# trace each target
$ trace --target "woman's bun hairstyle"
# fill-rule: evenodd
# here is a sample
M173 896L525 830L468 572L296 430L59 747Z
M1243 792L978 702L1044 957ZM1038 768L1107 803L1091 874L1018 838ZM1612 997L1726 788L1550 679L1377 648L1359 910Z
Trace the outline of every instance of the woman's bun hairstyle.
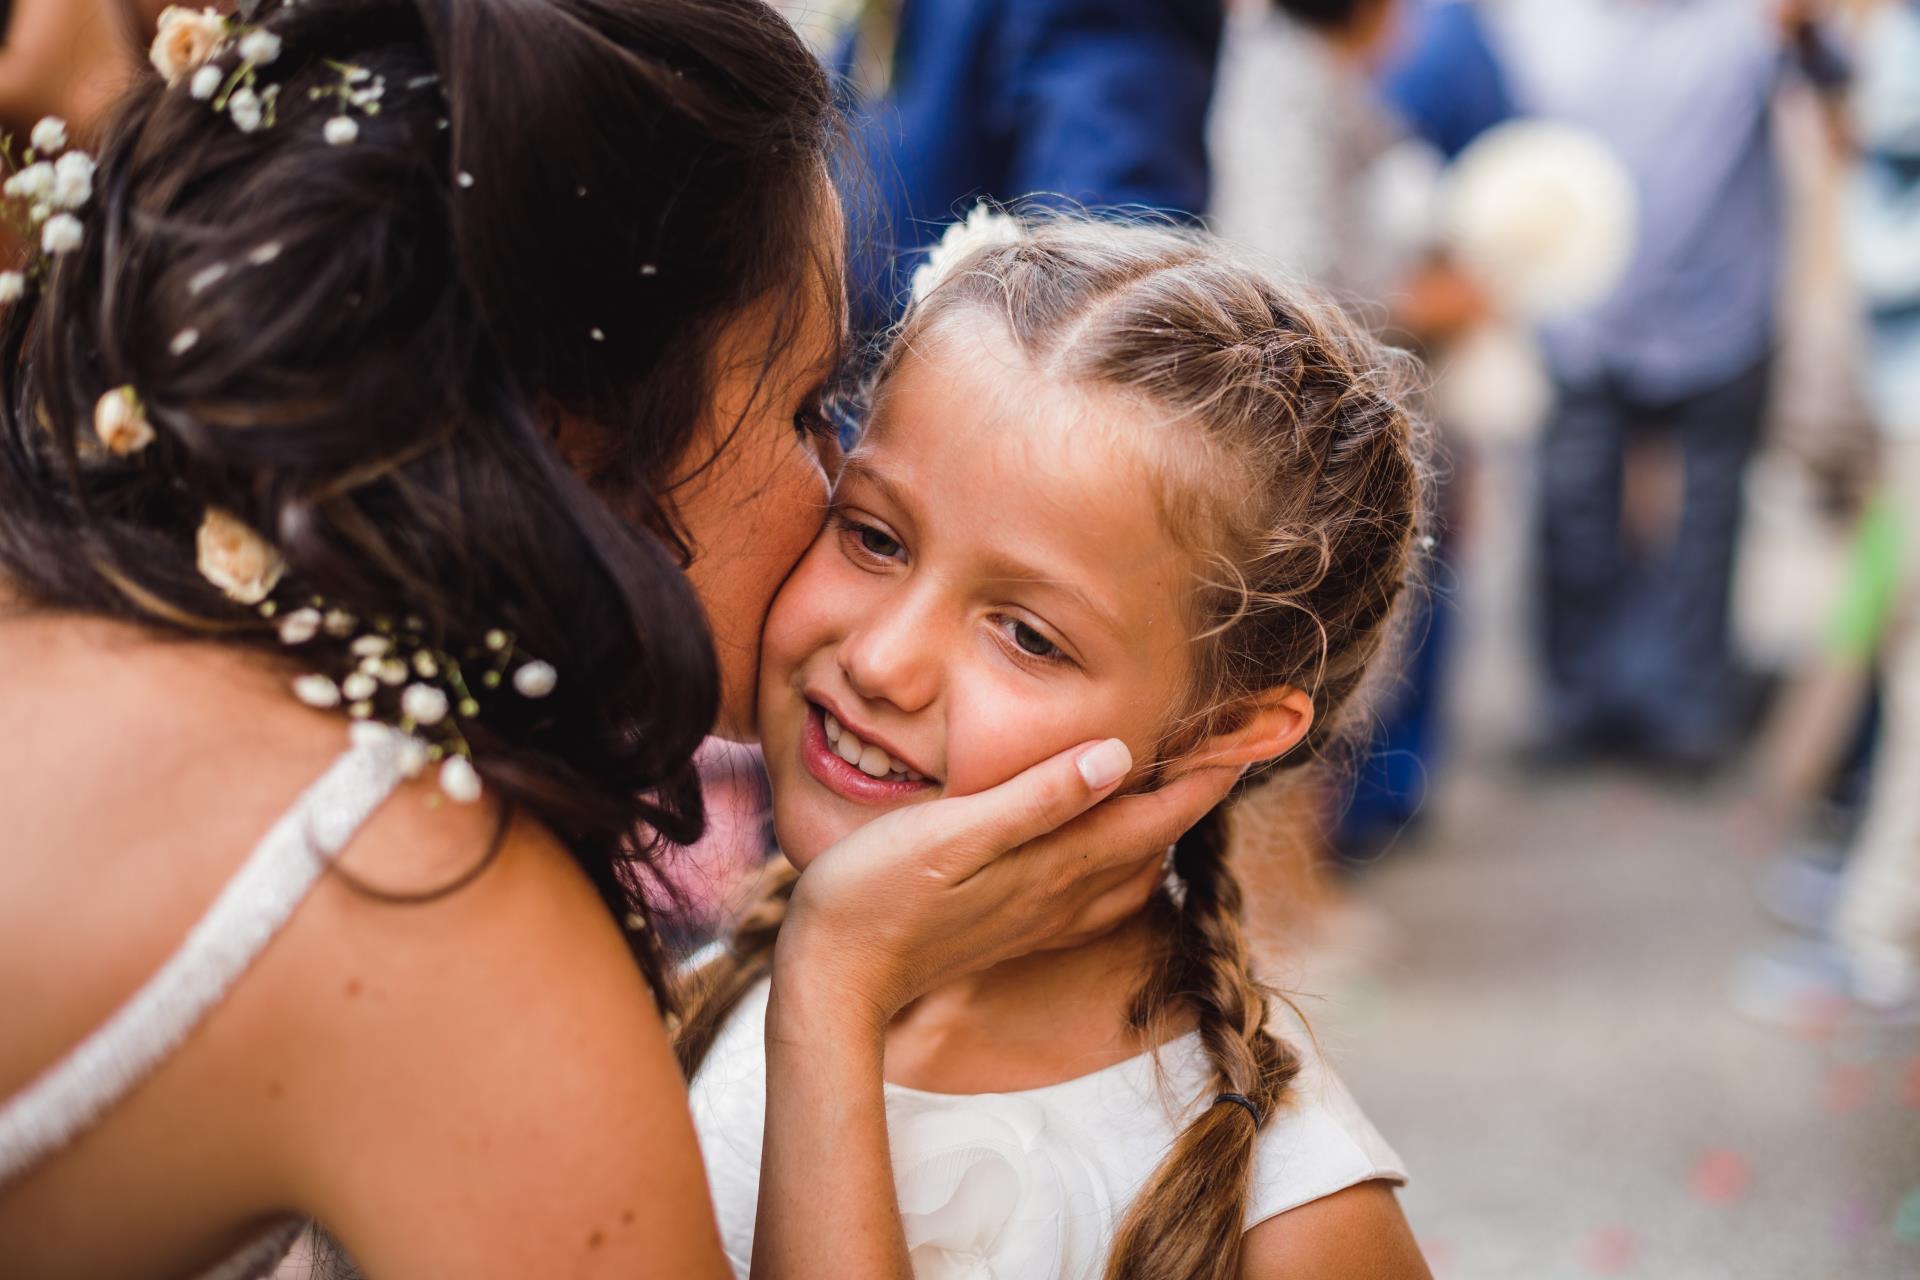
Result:
M490 789L532 811L568 844L618 917L643 914L649 840L691 841L703 827L692 753L715 719L718 675L666 486L688 451L707 400L715 335L756 299L798 295L819 235L835 121L827 77L789 26L763 0L308 0L242 9L280 44L258 84L278 87L270 122L250 132L189 88L144 72L105 122L83 246L55 260L44 284L0 316L0 572L31 601L277 650L274 630L195 571L194 533L208 507L231 511L285 555L279 600L335 602L364 618L415 616L438 647L457 652L499 627L561 674L549 698L487 697L466 733ZM103 392L131 385L156 432L152 445L128 457L102 448L90 423ZM383 91L344 145L328 137L347 75ZM555 445L561 422L590 444L586 479ZM639 957L659 986L657 944L636 929ZM214 59L227 72L240 64L231 46Z

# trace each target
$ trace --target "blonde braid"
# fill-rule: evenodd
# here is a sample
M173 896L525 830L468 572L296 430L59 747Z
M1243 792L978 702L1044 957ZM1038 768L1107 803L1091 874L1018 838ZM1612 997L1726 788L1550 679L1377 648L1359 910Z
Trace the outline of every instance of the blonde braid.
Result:
M1250 951L1241 927L1241 890L1225 859L1225 805L1213 810L1175 843L1174 868L1183 888L1179 905L1166 907L1171 917L1165 961L1136 998L1129 1017L1137 1028L1152 1027L1180 1007L1197 1015L1199 1039L1214 1069L1213 1091L1246 1100L1257 1117L1235 1101L1214 1099L1185 1129L1128 1210L1109 1253L1106 1280L1234 1280L1237 1274L1257 1133L1282 1103L1301 1063L1294 1050L1268 1032L1269 992L1252 974Z
M697 1071L730 1014L751 987L771 972L774 947L799 874L784 858L776 858L762 876L759 897L741 918L730 935L725 951L684 978L680 996L684 1012L674 1033L674 1046L682 1071L689 1079Z

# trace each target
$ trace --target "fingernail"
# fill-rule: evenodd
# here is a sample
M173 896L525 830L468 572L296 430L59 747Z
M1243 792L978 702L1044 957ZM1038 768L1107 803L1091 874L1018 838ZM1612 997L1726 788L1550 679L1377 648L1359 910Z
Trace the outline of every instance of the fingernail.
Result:
M1078 760L1077 766L1088 786L1097 791L1107 788L1124 777L1131 765L1131 754L1125 743L1118 739L1109 739L1086 751Z

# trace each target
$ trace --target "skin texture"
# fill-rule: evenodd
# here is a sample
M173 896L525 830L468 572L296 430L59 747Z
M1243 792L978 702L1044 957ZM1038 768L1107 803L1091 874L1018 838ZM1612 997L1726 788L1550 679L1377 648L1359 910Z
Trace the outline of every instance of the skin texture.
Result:
M870 430L836 484L833 516L774 604L764 642L760 716L780 847L803 870L799 898L849 835L977 795L1080 741L1108 734L1126 742L1135 761L1151 760L1188 687L1192 562L1163 526L1153 478L1126 434L1142 407L1055 382L1027 365L987 316L910 354L885 388ZM948 970L887 1023L854 1019L841 1034L870 1059L839 1071L807 1060L805 1028L836 1004L833 958L817 956L776 981L768 1034L770 1096L809 1096L821 1133L857 1128L879 1104L878 1076L938 1093L1028 1089L1098 1069L1149 1048L1124 1031L1124 1008L1141 979L1153 939L1143 918L1115 918L1119 925L969 971ZM801 1108L768 1118L755 1274L836 1249L847 1274L906 1274L898 1221L819 1224L818 1204L875 1203L890 1173L826 1168L791 1122ZM830 705L930 780L917 794L879 801L856 798L820 779L802 757L813 706ZM1255 700L1233 729L1201 743L1189 764L1237 767L1285 753L1311 727L1311 701L1285 688ZM1293 1274L1422 1276L1416 1250L1400 1269L1349 1271L1340 1236L1311 1229L1299 1210L1262 1236ZM1331 1197L1310 1216L1390 1238L1406 1229L1392 1193ZM818 940L839 955L858 950L865 940L849 929ZM775 1180L795 1183L804 1164L814 1169L800 1201L784 1202ZM1246 1275L1282 1274L1263 1262Z

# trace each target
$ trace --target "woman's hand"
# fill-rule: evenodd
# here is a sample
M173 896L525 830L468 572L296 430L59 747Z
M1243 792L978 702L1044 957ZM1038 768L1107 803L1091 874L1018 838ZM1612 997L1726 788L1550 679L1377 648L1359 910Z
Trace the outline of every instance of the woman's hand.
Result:
M878 1035L899 1009L940 980L1038 949L1068 947L1104 932L1142 907L1160 879L1165 848L1228 793L1238 774L1231 767L1195 771L1153 792L1107 800L1132 766L1126 746L1117 739L1082 745L1048 759L992 790L903 808L887 814L838 842L809 867L797 886L777 947L774 982L781 1008L794 1013L815 992L858 1028Z
M1112 740L1075 747L988 791L904 808L870 823L823 853L799 880L777 945L766 1027L767 1107L752 1274L758 1280L911 1277L889 1158L882 1081L885 1027L900 1007L944 979L1043 947L1064 947L1097 935L1139 909L1161 878L1164 852L1177 836L1226 795L1239 773L1230 767L1197 771L1152 793L1107 800L1132 766L1124 743Z

